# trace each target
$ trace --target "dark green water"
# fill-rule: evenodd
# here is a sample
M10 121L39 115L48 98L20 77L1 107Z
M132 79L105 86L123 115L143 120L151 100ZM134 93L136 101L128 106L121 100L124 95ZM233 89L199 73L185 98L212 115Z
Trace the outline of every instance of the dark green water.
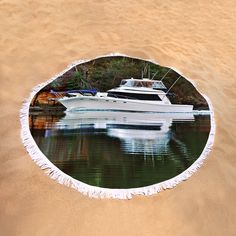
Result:
M145 186L161 182L179 174L189 167L200 155L207 141L210 129L210 116L206 115L202 116L184 115L169 115L146 113L107 112L84 112L70 113L63 115L32 114L29 116L31 133L40 149L48 158L53 163L64 172L72 177L90 185L111 188L132 188Z

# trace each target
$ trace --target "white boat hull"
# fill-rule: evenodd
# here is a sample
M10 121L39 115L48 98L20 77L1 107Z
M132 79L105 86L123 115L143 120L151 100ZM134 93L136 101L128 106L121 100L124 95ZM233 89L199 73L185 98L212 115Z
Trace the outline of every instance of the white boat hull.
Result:
M77 110L108 110L121 111L156 112L193 112L193 106L191 105L166 104L158 101L147 101L139 100L125 99L108 97L88 96L80 96L76 97L65 98L59 99L59 102L63 104L67 109L68 111Z

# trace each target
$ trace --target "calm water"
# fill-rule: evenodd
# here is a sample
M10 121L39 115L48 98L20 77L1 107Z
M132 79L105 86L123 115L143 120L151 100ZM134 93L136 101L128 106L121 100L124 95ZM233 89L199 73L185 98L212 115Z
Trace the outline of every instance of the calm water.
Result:
M189 167L200 155L207 141L210 129L210 116L206 115L200 116L173 114L138 113L120 112L104 112L77 112L60 115L32 114L29 116L31 132L37 144L41 150L48 158L53 163L64 172L74 178L91 185L110 188L130 188L146 186L166 180L179 174Z

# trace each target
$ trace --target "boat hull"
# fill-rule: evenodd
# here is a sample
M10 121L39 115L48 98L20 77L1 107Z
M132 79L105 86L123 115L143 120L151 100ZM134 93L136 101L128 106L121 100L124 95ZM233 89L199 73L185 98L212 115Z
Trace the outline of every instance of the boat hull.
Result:
M156 112L193 112L193 105L187 105L169 104L159 103L155 101L144 101L140 100L122 99L118 98L89 96L88 97L84 96L79 97L65 98L59 99L59 102L63 104L67 109L68 111L77 110L108 110L121 111Z

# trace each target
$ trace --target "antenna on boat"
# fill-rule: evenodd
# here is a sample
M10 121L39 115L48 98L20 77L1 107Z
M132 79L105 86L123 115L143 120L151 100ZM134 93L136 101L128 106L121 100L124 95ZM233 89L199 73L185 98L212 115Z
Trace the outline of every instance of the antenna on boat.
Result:
M182 76L181 74L171 86L162 98L162 99L167 96L167 95L172 88Z
M165 74L162 78L161 81L163 80L170 71L171 69L172 71L171 67Z
M150 65L148 65L148 79L150 79Z
M153 76L152 77L151 79L152 81L158 72L157 70Z
M147 70L148 64L146 64L143 69L142 71L141 78L143 79L144 76L147 75ZM149 74L149 71L148 72Z

